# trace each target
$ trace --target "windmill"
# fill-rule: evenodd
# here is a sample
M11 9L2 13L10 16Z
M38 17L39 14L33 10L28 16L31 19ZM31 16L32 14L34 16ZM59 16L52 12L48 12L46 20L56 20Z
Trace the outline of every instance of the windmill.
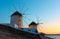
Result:
M27 19L31 21L31 19L30 18L26 17L27 16L31 14L25 14L26 11L28 10L28 8L26 10L24 10L24 7L22 8L21 14L22 14L24 23L25 22L26 25L28 26L28 24L27 21L25 19ZM15 7L15 5L13 5L13 7L15 9L15 11L18 11L17 8ZM13 10L9 9L9 11L13 12ZM25 16L25 15L27 15ZM24 11L23 10L24 10Z

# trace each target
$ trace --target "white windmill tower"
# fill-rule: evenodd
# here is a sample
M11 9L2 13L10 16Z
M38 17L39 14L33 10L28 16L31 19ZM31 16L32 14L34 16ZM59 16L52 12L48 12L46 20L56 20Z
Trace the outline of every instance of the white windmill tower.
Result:
M10 24L14 27L18 28L22 28L23 27L23 23L22 18L23 18L22 14L17 11L15 11L11 16Z
M25 20L23 20L23 17L26 17L25 19L27 18L28 20L32 20L26 17L25 15L29 15L24 13L25 13L28 9L25 10L23 9L24 7L22 9L21 13L16 9L16 7L14 6L15 12L11 15L10 24L11 24L11 26L15 27L15 28L23 28L23 21L27 24L28 24ZM13 12L13 10L10 9L8 9ZM24 10L24 11L23 10Z
M14 8L15 12L11 15L10 24L11 24L11 26L15 27L15 28L23 28L24 27L24 23L25 23L25 25L27 25L27 28L29 23L26 20L28 19L28 21L31 21L31 19L30 18L29 19L27 15L29 15L32 16L30 14L26 13L27 10L29 9L28 7L26 9L24 5L26 5L25 3L24 4L18 4L19 6L18 8L16 7L17 5L15 6L15 4L13 4L13 8ZM9 8L9 11L13 12L13 10ZM22 7L20 8L20 7ZM23 1L22 1L23 2ZM19 9L18 8L19 8ZM25 9L24 8L25 8ZM21 13L20 12L21 12ZM25 13L26 13L26 14Z

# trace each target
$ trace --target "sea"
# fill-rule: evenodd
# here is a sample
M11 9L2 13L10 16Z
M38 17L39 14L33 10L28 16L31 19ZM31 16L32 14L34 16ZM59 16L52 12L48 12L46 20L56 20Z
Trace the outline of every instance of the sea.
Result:
M48 37L56 39L60 39L60 35L45 35Z

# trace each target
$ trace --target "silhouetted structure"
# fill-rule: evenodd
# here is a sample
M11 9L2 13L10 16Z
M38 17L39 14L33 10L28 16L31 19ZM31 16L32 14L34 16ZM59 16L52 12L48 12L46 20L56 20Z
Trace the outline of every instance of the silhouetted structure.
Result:
M32 21L29 25L29 28L37 28L37 23L33 22Z

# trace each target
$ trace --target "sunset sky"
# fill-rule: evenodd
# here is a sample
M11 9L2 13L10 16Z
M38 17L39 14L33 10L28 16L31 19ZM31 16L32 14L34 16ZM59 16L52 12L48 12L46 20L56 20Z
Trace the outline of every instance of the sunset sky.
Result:
M23 20L26 20L26 21L29 24L31 21L34 21L37 22L37 18L42 20L38 22L42 22L43 24L41 25L41 27L39 26L40 27L39 30L40 32L43 32L48 34L60 34L60 0L0 0L0 23L10 23L10 15L17 10L18 11L26 14L24 17ZM24 23L25 26L27 26L27 24L26 23ZM26 19L28 17L29 19ZM9 10L9 9L11 9ZM38 17L36 18L36 17ZM26 17L25 17L26 16ZM30 19L30 20L29 20Z

